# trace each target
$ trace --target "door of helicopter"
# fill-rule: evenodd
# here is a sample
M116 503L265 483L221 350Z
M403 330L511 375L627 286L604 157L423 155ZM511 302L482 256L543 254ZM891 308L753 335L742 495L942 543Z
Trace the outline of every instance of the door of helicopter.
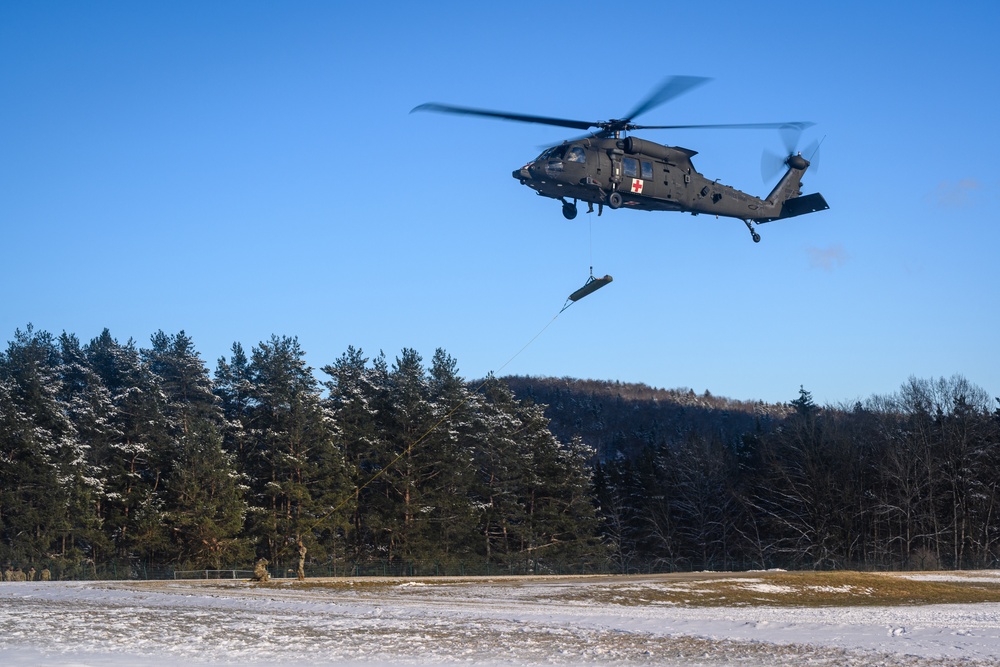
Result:
M610 177L609 178L611 190L618 190L622 182L623 174L622 158L623 154L620 150L613 150L608 153L611 165Z

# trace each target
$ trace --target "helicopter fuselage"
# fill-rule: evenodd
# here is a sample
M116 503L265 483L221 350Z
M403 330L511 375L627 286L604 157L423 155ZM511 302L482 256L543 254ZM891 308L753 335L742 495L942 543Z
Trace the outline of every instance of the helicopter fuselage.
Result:
M796 178L784 178L766 200L706 178L695 169L691 161L696 152L685 148L667 146L630 136L623 138L586 138L552 147L512 174L521 183L535 190L540 195L563 201L565 217L571 218L576 216L575 200L612 208L624 207L649 211L679 211L736 218L745 221L764 222L791 215L782 214L782 202L800 196L800 178L809 163L798 155L788 159L789 174L799 172Z

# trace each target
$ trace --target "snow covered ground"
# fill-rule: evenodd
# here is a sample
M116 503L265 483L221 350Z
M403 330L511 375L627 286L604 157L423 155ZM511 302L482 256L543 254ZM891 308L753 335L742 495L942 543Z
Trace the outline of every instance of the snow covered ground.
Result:
M579 664L778 667L796 665L855 666L1000 665L1000 603L950 604L915 606L843 606L801 607L778 605L693 606L675 602L725 575L680 576L430 580L353 579L255 586L244 582L90 582L0 583L0 666L54 665L120 667L124 665L392 665L418 666L439 665L515 666ZM723 580L751 592L773 593L781 587L753 574ZM998 583L1000 573L966 575Z

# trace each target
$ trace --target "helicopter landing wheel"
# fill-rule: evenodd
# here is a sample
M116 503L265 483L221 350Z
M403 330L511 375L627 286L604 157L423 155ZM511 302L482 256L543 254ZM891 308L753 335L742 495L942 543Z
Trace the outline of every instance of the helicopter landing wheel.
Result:
M760 236L755 230L752 224L749 220L744 219L743 222L747 227L751 234L754 243L760 243Z
M758 233L754 232L752 234L752 238L754 242L755 243L759 243L761 239L760 235Z
M562 213L564 217L568 220L573 220L577 216L578 210L576 204L567 202L564 201L562 207Z
M617 209L621 206L623 202L621 194L616 191L611 193L608 197L608 204L609 208L613 209Z

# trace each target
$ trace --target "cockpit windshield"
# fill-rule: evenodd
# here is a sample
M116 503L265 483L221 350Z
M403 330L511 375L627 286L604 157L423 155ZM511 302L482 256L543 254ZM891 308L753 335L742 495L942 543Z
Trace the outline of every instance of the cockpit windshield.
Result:
M552 147L546 150L539 156L538 160L561 159L564 157L566 149L565 145Z
M586 163L586 153L582 146L571 146L564 144L563 145L552 147L544 151L537 159L538 161L553 160L565 160L569 162Z

